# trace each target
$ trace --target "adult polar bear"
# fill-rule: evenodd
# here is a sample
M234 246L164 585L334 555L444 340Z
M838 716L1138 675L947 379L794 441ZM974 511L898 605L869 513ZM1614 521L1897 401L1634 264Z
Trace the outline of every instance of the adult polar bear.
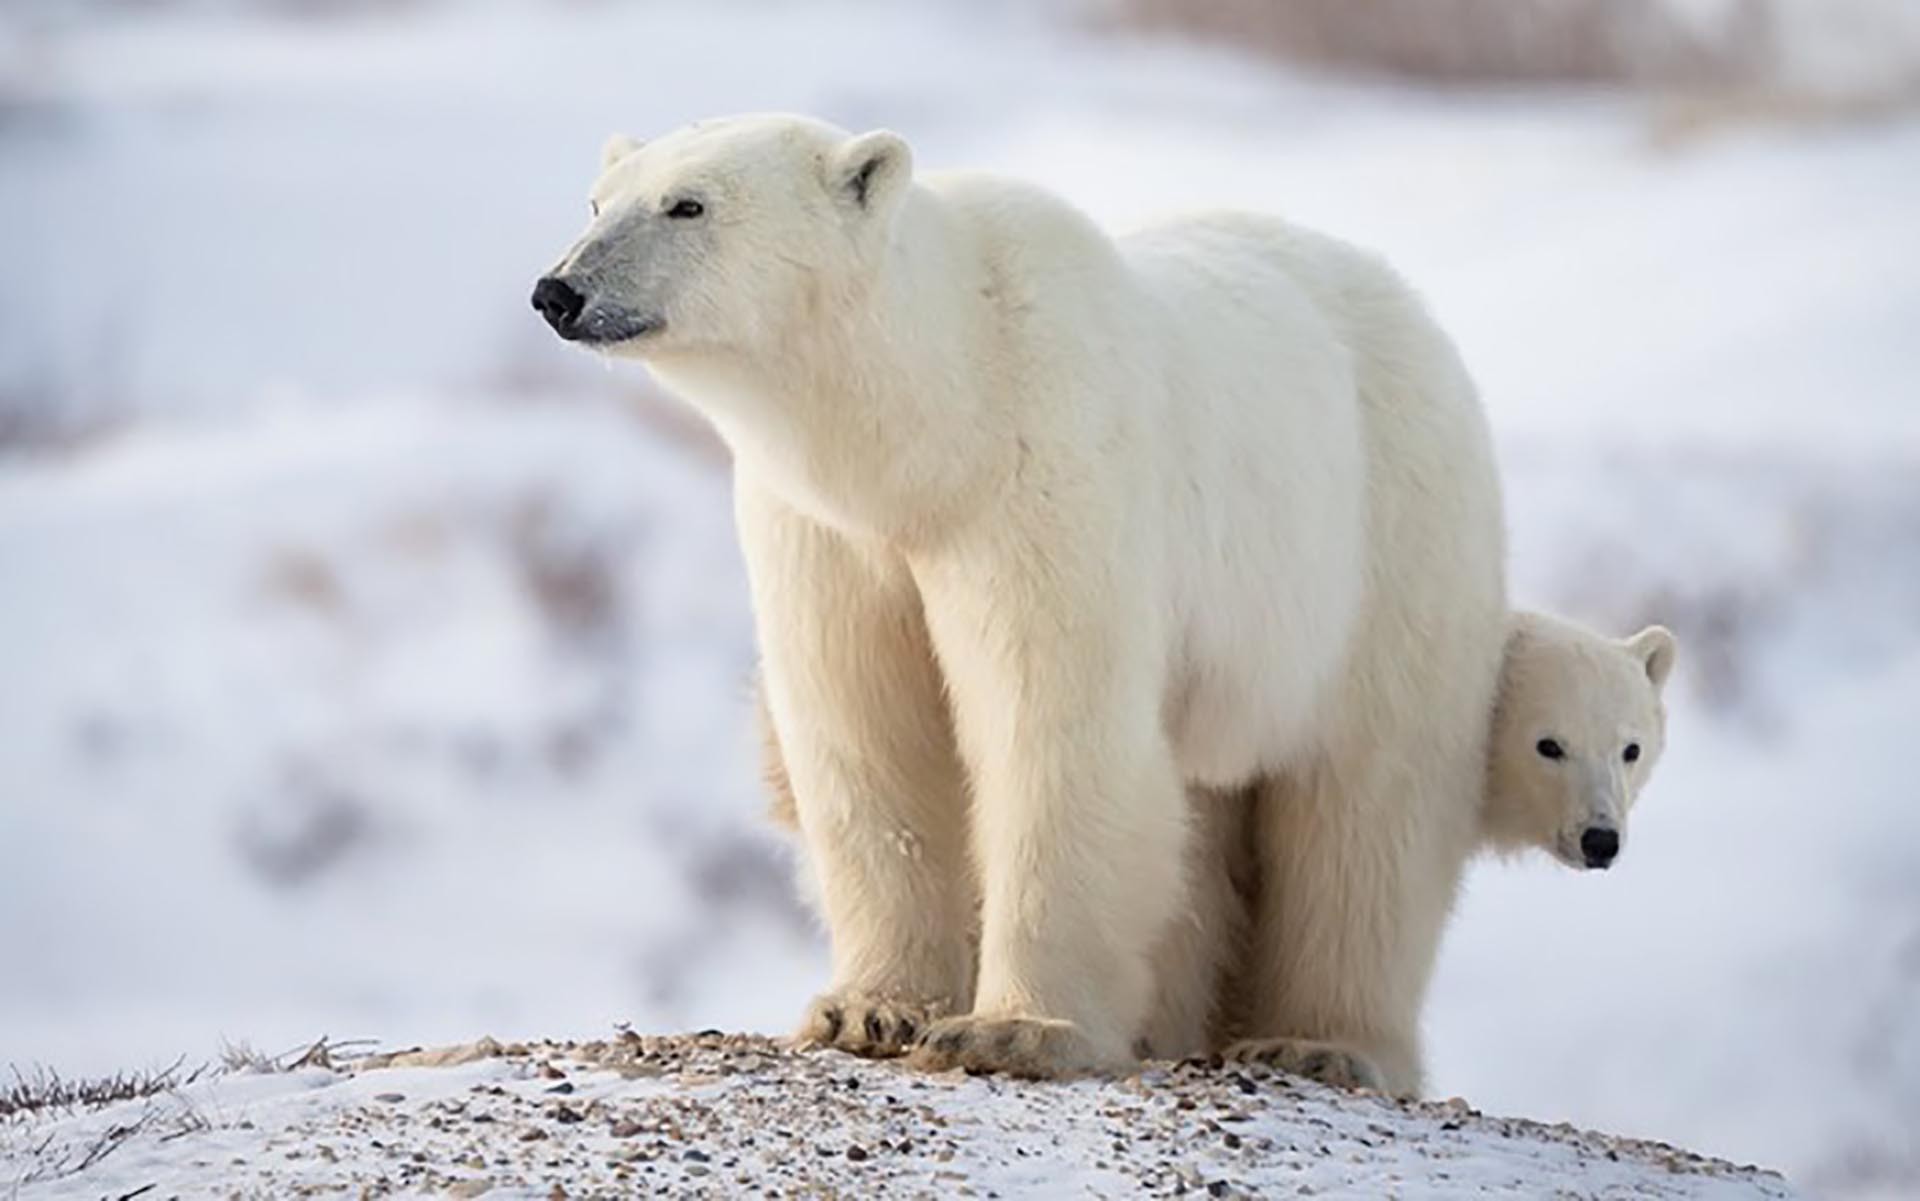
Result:
M1191 217L1113 239L1048 192L985 174L914 175L908 145L885 130L857 136L810 119L768 114L701 122L647 143L609 142L586 231L535 289L533 302L562 337L639 358L708 417L734 452L737 506L772 720L786 758L832 944L833 984L810 1008L803 1034L868 1054L908 1048L927 1064L1053 1074L1125 1063L1159 987L1190 1010L1213 982L1154 979L1156 943L1189 937L1194 972L1220 953L1196 932L1183 860L1194 823L1187 794L1254 784L1261 884L1246 965L1248 1051L1290 1063L1320 1047L1358 1054L1397 1092L1419 1088L1418 1017L1442 927L1476 834L1486 735L1506 621L1500 498L1483 412L1454 349L1399 278L1368 254L1270 218L1226 213Z

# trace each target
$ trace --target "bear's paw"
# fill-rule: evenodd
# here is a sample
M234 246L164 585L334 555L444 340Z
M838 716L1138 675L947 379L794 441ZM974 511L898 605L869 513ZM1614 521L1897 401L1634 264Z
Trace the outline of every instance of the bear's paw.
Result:
M1266 1038L1241 1041L1228 1048L1224 1057L1233 1062L1262 1065L1337 1088L1385 1091L1385 1075L1367 1056L1334 1043L1304 1038Z
M961 1068L976 1073L1000 1073L1028 1079L1051 1079L1093 1072L1115 1067L1071 1021L1027 1017L995 1017L968 1015L937 1020L925 1033L909 1059L914 1066L934 1072Z
M809 1007L795 1041L801 1048L832 1048L871 1058L895 1057L907 1052L946 1008L935 1003L919 1003L861 993L827 993L815 999Z

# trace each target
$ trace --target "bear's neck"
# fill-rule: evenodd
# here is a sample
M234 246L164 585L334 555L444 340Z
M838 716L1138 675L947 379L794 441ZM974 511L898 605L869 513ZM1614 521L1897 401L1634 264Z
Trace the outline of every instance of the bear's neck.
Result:
M1524 778L1512 768L1498 735L1499 717L1497 713L1487 738L1488 754L1484 777L1478 843L1482 849L1504 856L1512 856L1531 848L1552 853L1553 820L1542 821L1543 803ZM1559 808L1557 799L1544 807L1554 812Z
M989 379L997 330L987 295L986 266L970 234L938 197L917 186L905 197L883 262L866 294L833 303L847 306L831 318L798 323L762 355L672 368L667 379L706 412L734 454L736 471L818 521L856 536L896 542L931 542L962 515L980 511L979 498L1012 470L1017 433L993 401L1007 394Z
M1490 771L1486 780L1480 813L1479 842L1484 848L1502 854L1514 854L1538 843L1538 834L1529 821L1525 803L1517 799L1514 792L1498 777L1498 773Z

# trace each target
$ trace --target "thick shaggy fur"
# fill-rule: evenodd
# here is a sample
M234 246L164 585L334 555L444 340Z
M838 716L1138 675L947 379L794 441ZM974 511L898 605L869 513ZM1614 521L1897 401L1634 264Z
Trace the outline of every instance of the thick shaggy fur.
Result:
M1618 641L1546 614L1520 611L1510 618L1496 703L1486 741L1486 784L1478 836L1479 848L1504 855L1538 849L1574 869L1594 868L1581 850L1582 835L1593 829L1611 830L1624 847L1627 817L1665 749L1664 688L1678 649L1670 632L1655 625ZM1262 882L1251 839L1252 790L1225 792L1195 788L1190 794L1192 828L1187 849L1187 903L1163 936L1153 960L1158 992L1142 1037L1143 1051L1165 1057L1220 1052L1236 1041L1248 1015L1246 959L1251 908ZM762 694L758 698L762 760L773 822L797 834L797 804L785 771L783 755ZM1368 1065L1331 1055L1291 1060L1289 1066L1337 1082L1368 1083ZM1539 748L1550 739L1560 756L1548 759ZM1190 987L1193 981L1214 981L1212 990Z
M916 1037L920 1062L1050 1075L1128 1063L1159 992L1212 989L1212 981L1155 979L1155 951L1196 903L1182 865L1196 852L1189 787L1249 792L1261 879L1248 938L1247 1050L1282 1059L1334 1049L1364 1058L1396 1092L1420 1087L1418 1017L1445 918L1478 825L1484 746L1506 621L1500 498L1484 416L1456 352L1403 283L1373 256L1269 217L1215 212L1112 238L1053 195L1011 180L966 174L916 176L903 141L778 115L700 123L640 147L616 142L592 194L598 215L553 271L582 302L561 332L640 358L711 419L734 453L738 525L751 583L768 701L832 942L833 982L802 1027L815 1040L883 1054Z

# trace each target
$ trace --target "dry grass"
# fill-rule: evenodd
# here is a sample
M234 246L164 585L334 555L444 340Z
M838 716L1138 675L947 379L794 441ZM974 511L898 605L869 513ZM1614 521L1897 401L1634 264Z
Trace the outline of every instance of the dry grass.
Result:
M1103 23L1219 43L1300 66L1381 76L1432 86L1567 86L1623 88L1646 92L1654 102L1646 135L1654 150L1674 150L1739 129L1869 123L1902 116L1920 107L1920 46L1906 47L1903 67L1865 77L1808 82L1795 67L1807 14L1794 21L1779 0L1728 0L1712 15L1697 11L1686 17L1674 0L1110 0Z
M187 1069L182 1058L166 1068L123 1072L103 1077L67 1079L49 1067L39 1066L24 1070L13 1066L11 1084L0 1088L0 1120L51 1112L61 1114L98 1109L113 1104L168 1093L202 1078L208 1071L206 1064Z
M1717 21L1683 22L1663 0L1115 0L1119 24L1220 41L1293 63L1387 75L1434 84L1596 84L1727 85L1762 78L1776 60L1777 21L1772 0L1733 0Z
M324 1034L319 1039L276 1054L263 1053L244 1040L223 1044L220 1060L223 1072L245 1072L259 1074L272 1074L309 1068L335 1070L345 1062L366 1054L378 1045L378 1039L334 1040Z
M1648 140L1656 150L1681 150L1729 131L1760 126L1793 128L1835 124L1855 125L1891 120L1920 109L1920 67L1908 80L1843 93L1825 92L1787 86L1759 86L1673 93L1660 98L1649 119Z
M27 1147L28 1158L15 1183L15 1187L67 1178L93 1167L138 1134L161 1128L160 1141L166 1141L210 1128L208 1122L176 1092L207 1075L208 1065L186 1068L184 1058L163 1069L122 1072L103 1077L67 1079L49 1067L12 1068L13 1083L0 1089L0 1123L93 1111L125 1102L145 1101L139 1110L86 1138L63 1144L56 1132ZM136 1196L148 1189L142 1189L124 1196Z
M81 1139L63 1141L56 1130L28 1148L24 1168L12 1183L16 1197L24 1186L51 1182L80 1174L95 1166L136 1136L151 1133L160 1144L212 1129L211 1123L192 1106L170 1090L161 1095L146 1096L140 1110ZM124 1201L147 1194L159 1186L157 1180L118 1195Z

